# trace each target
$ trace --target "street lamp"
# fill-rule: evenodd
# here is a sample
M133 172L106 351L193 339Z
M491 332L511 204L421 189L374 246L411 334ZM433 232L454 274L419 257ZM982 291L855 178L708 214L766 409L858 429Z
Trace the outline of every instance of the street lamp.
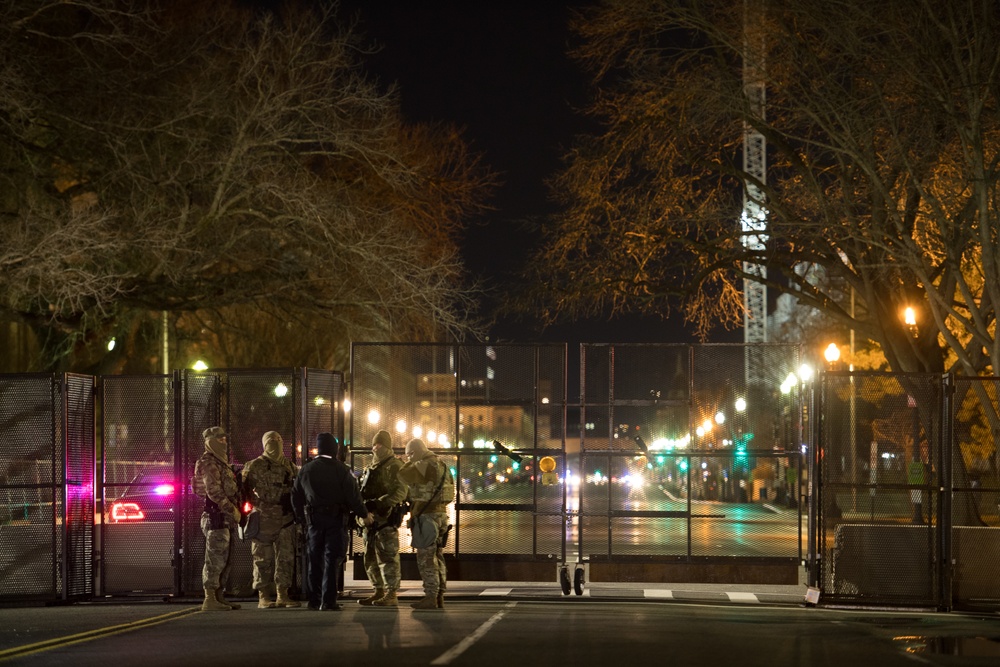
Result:
M920 444L921 429L919 415L919 406L916 397L912 395L908 397L908 406L913 409L911 463L908 468L907 483L912 484L925 484L924 467L921 459ZM923 493L920 489L915 490L911 489L910 493L914 508L912 523L919 525L924 524L923 509ZM903 313L903 319L913 337L918 338L916 311L913 307L907 306Z
M835 365L840 359L840 351L838 346L834 343L830 343L826 348L824 352L824 357L830 367L830 370L833 370Z

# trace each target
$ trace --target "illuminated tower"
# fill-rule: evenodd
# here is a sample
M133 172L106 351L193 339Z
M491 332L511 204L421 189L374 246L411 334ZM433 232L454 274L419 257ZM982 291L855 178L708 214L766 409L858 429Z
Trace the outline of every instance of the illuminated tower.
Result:
M764 120L766 103L764 34L761 22L763 11L763 0L744 0L744 39L743 82L749 117L744 121L743 152L743 169L746 175L743 208L740 223L743 244L749 255L764 250L767 239L767 213L763 188L766 183L766 138L753 126L752 119ZM746 260L742 265L745 273L744 284L744 342L748 344L767 343L767 312L766 267ZM763 383L765 373L762 350L747 347L746 356L746 381L748 385Z

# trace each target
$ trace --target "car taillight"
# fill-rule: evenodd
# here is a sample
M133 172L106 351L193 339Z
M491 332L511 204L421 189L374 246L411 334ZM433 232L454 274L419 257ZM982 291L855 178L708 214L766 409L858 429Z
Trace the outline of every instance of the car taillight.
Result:
M140 521L145 519L145 515L139 505L134 502L114 502L111 508L111 518L113 522L128 521Z

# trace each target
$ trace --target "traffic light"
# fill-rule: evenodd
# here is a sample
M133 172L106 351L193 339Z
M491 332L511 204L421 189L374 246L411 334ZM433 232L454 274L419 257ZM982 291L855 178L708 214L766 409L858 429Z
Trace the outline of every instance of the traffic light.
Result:
M749 441L753 439L754 435L753 433L747 433L734 437L734 445L735 449L734 454L735 462L745 466L747 463Z

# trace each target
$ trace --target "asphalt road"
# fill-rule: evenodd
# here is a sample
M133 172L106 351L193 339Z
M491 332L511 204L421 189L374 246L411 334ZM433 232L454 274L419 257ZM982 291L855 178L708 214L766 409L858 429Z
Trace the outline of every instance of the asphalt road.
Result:
M12 665L232 665L265 664L328 665L463 665L508 667L519 662L534 665L700 665L839 667L855 665L905 666L917 664L950 666L995 665L1000 661L1000 617L953 614L835 610L794 605L760 606L697 604L666 601L600 601L588 598L500 599L450 598L444 610L416 612L405 604L396 609L365 609L349 601L341 612L314 612L304 609L257 610L249 605L234 612L199 612L195 606L175 604L95 604L56 608L0 609L0 663Z

